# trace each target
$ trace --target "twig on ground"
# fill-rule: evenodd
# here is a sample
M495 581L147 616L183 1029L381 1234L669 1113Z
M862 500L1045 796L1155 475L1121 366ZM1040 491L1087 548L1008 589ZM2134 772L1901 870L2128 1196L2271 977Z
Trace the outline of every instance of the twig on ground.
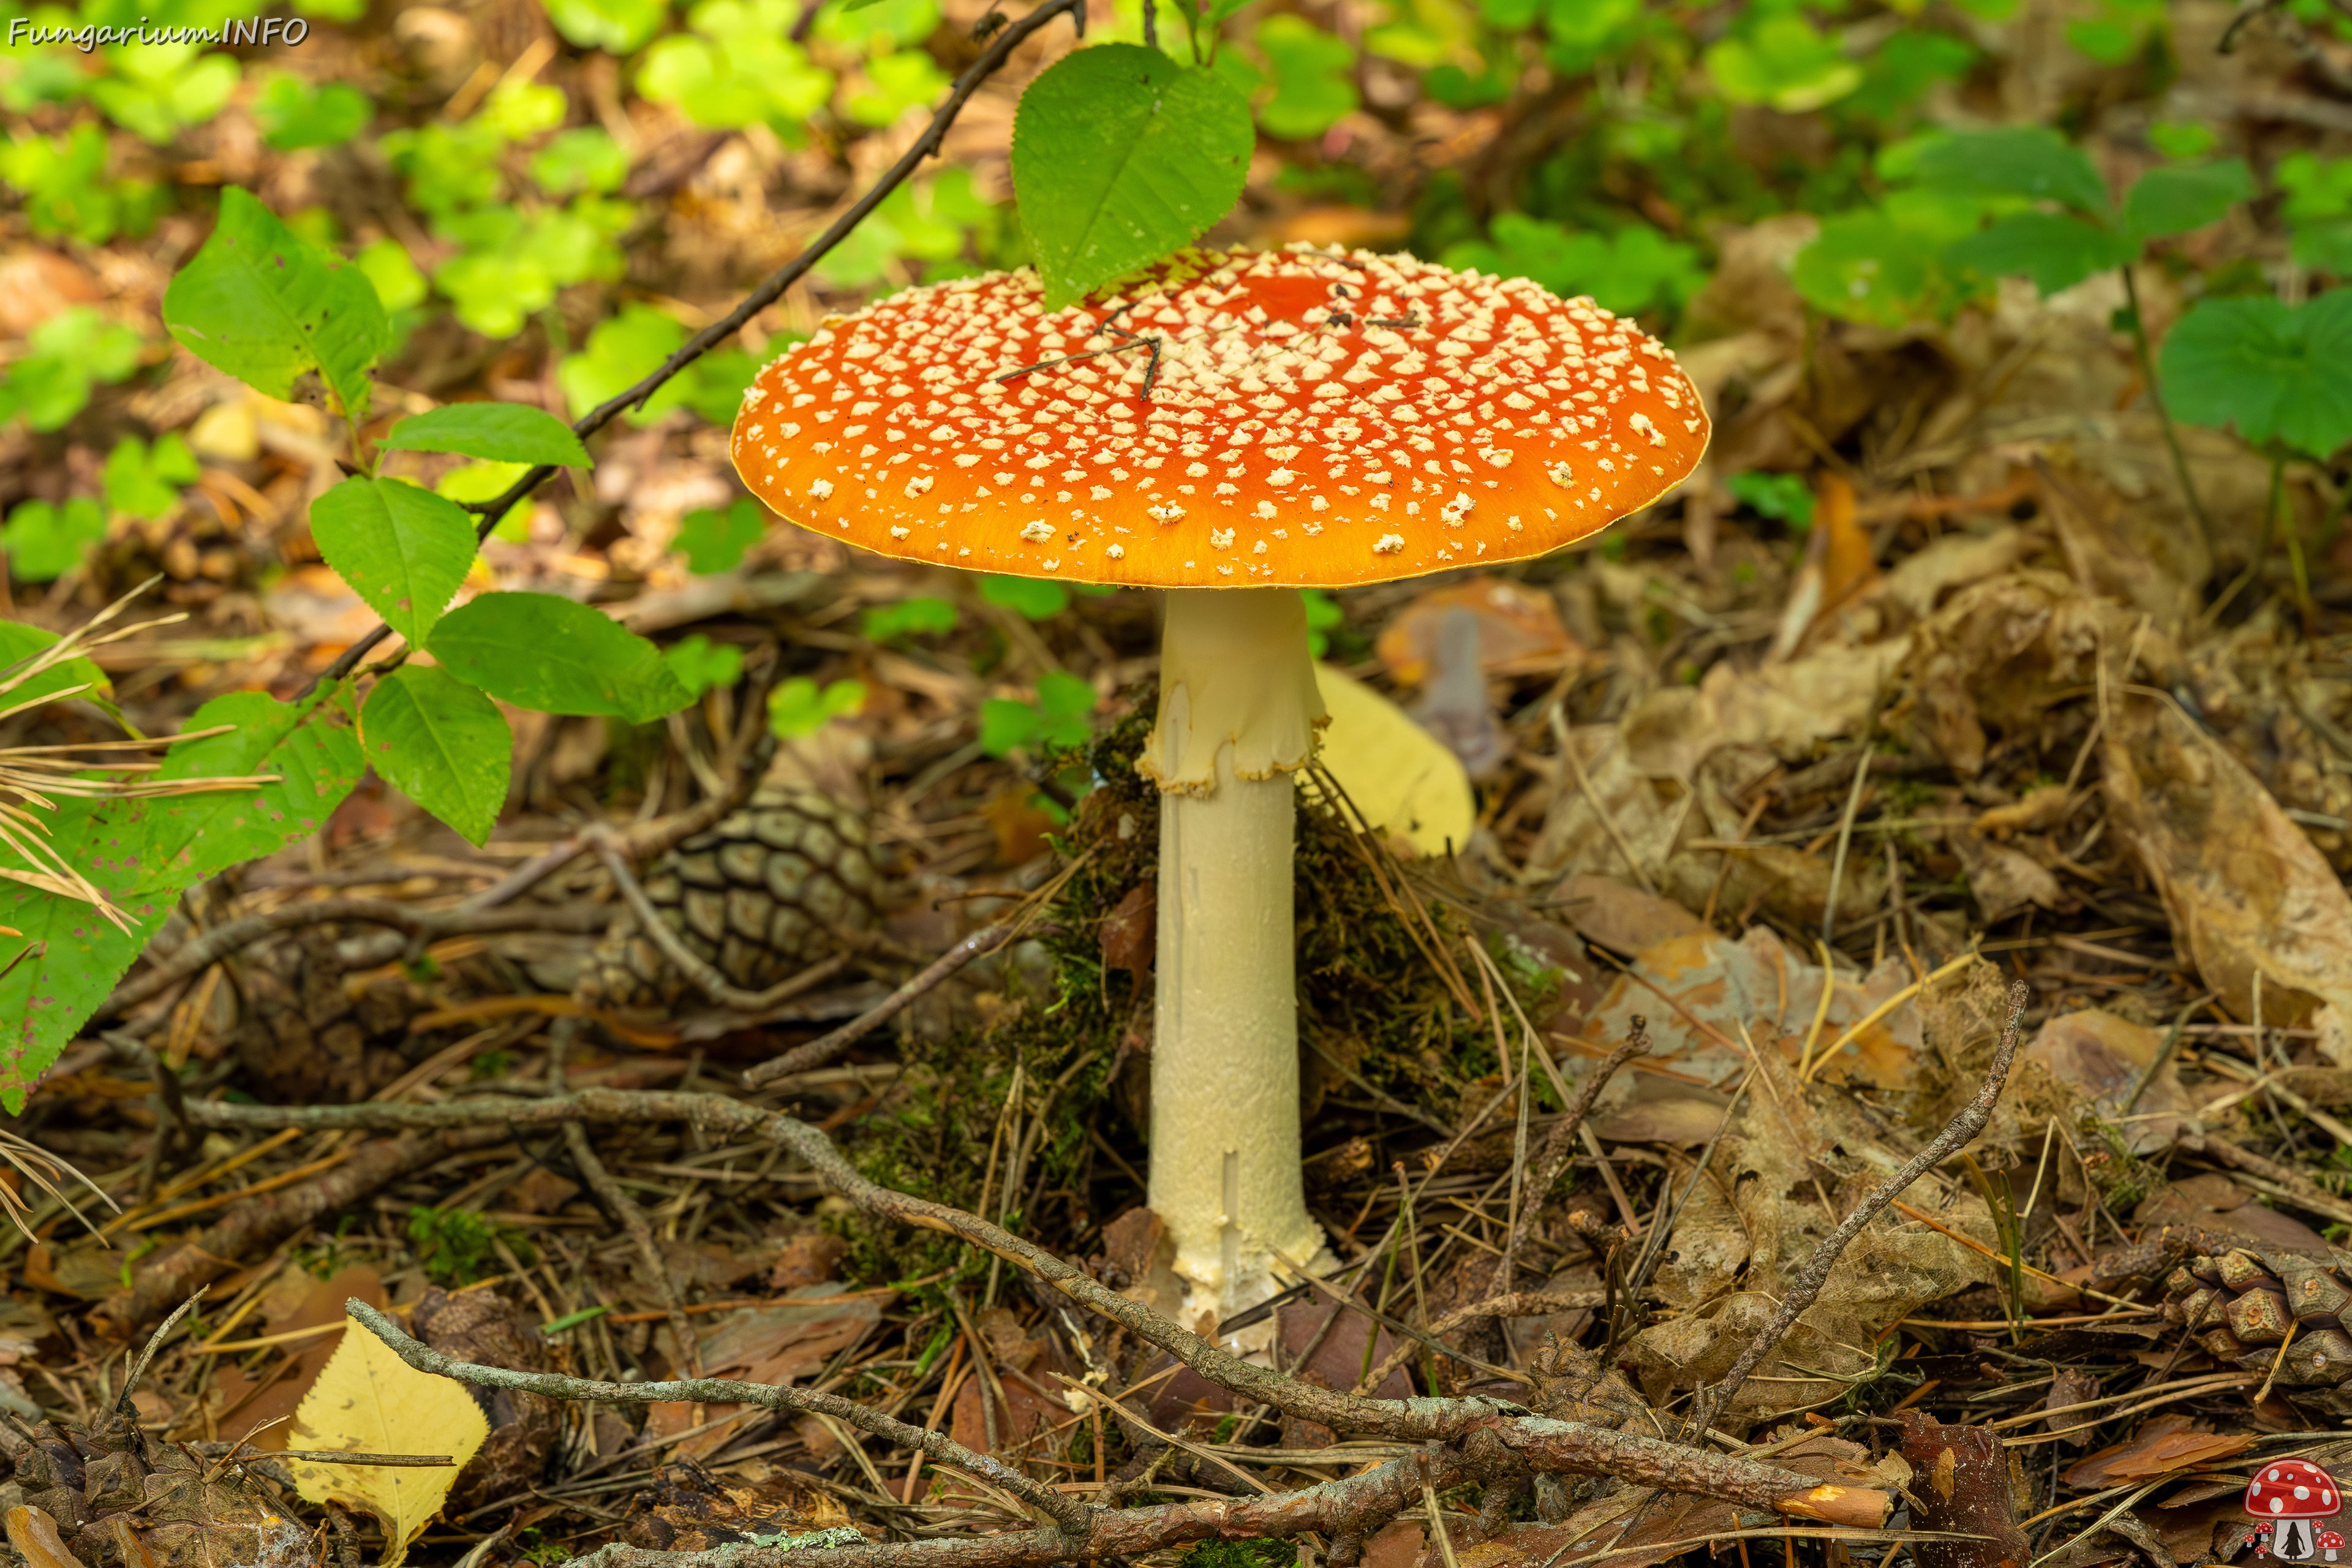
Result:
M110 1019L270 935L317 924L348 922L390 927L404 933L399 946L452 936L522 931L586 932L601 931L611 919L603 907L421 910L391 899L346 896L306 900L225 923L184 944L170 956L118 987L93 1014L93 1023Z
M150 1260L134 1265L130 1290L107 1298L95 1308L92 1316L121 1332L144 1323L189 1296L195 1287L234 1271L236 1258L269 1249L311 1223L346 1206L398 1178L450 1155L506 1142L509 1134L504 1126L516 1106L487 1103L471 1121L453 1121L427 1133L386 1140L359 1150L350 1160L313 1183L242 1199L218 1221ZM199 1101L189 1104L190 1119L201 1127L224 1125L209 1114L219 1108ZM362 1106L343 1110L391 1110L398 1108Z
M672 1331L677 1354L683 1358L688 1372L698 1378L702 1373L699 1340L685 1310L668 1266L644 1213L615 1180L596 1152L583 1122L567 1122L562 1129L568 1152L600 1206L625 1229L638 1254L647 1287L653 1290ZM577 1032L576 1019L560 1019L551 1026L548 1079L550 1089L559 1094L568 1089L567 1063L569 1048ZM625 874L625 868L616 868L616 875Z
M1633 1059L1647 1054L1650 1048L1644 1016L1633 1014L1626 1038L1587 1074L1574 1101L1552 1125L1535 1164L1535 1174L1524 1196L1522 1213L1507 1251L1517 1254L1532 1233L1539 1212L1572 1154L1572 1145L1598 1098L1616 1074Z
M1096 1510L986 1457L972 1452L941 1433L906 1425L849 1399L808 1389L708 1378L629 1384L617 1384L467 1363L436 1352L405 1333L388 1317L357 1298L347 1301L347 1311L415 1370L477 1385L514 1389L558 1399L631 1403L752 1404L768 1409L824 1415L904 1447L919 1448L934 1461L973 1472L1043 1511L1067 1533L1084 1538Z
M977 958L995 951L1013 937L1023 918L1018 913L964 938L864 1014L826 1034L745 1071L741 1079L746 1089L756 1089L788 1076L828 1064L867 1033L884 1024Z
M1675 1444L1526 1415L1517 1405L1486 1398L1375 1400L1314 1386L1246 1362L1109 1289L1053 1254L963 1211L881 1187L858 1173L819 1129L790 1116L713 1094L585 1089L535 1100L457 1100L430 1105L374 1103L316 1107L261 1107L205 1101L190 1108L199 1125L226 1127L467 1127L495 1121L499 1138L520 1127L573 1122L687 1121L731 1136L763 1138L795 1154L834 1192L871 1215L944 1233L1000 1257L1242 1398L1337 1429L1400 1440L1447 1442L1458 1480L1537 1469L1607 1475L1661 1489L1719 1498L1796 1518L1874 1526L1884 1521L1890 1501L1885 1493L1829 1483L1735 1457L1706 1454ZM996 1537L986 1542L940 1543L906 1563L1019 1563L1060 1561L1073 1553L1059 1532L1050 1538ZM708 1383L593 1386L628 1391L593 1397L768 1401L789 1390ZM1223 1532L1204 1520L1197 1533L1143 1538L1107 1531L1098 1519L1090 1551L1124 1552ZM1299 1530L1332 1531L1361 1510L1320 1509L1308 1501ZM541 1376L484 1368L492 1381ZM1278 1510L1306 1493L1268 1500Z
M2007 1081L2032 993L2022 981L2011 983L2009 1012L1992 1063L1976 1096L1933 1141L1871 1193L1820 1246L1790 1282L1778 1310L1763 1331L1750 1340L1722 1381L1703 1390L1693 1409L1691 1430L1706 1434L1762 1360L1775 1350L1795 1321L1817 1299L1842 1253L1870 1222L1926 1172L1966 1145L1982 1130Z
M1537 1290L1517 1290L1486 1299L1445 1314L1427 1331L1433 1339L1483 1319L1538 1316L1559 1312L1593 1310L1608 1305L1608 1292L1601 1290L1565 1293ZM1360 1389L1377 1388L1396 1370L1408 1363L1418 1352L1418 1344L1407 1343L1394 1350L1358 1384Z

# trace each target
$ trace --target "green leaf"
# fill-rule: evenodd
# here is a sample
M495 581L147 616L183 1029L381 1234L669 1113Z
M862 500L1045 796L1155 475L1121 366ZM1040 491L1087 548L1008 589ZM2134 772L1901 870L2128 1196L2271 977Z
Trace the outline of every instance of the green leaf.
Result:
M1043 717L1033 705L1010 699L987 699L981 707L978 742L986 755L1001 758L1026 744L1036 733Z
M1352 73L1356 51L1347 42L1294 15L1283 14L1268 17L1258 28L1255 42L1268 62L1275 84L1274 94L1259 111L1259 121L1269 134L1288 139L1318 137L1359 106Z
M480 595L442 618L425 647L449 672L516 706L553 714L615 717L632 723L643 723L685 707L691 699L668 668L657 647L593 608L551 594L494 593Z
M1008 699L990 699L982 704L979 742L985 754L1002 757L1019 748L1039 745L1067 748L1084 743L1090 734L1090 718L1097 699L1093 685L1065 671L1050 671L1038 682L1036 701L1029 704Z
M337 81L315 87L289 72L270 76L254 99L251 110L268 145L280 152L317 146L339 145L350 141L365 129L375 110L370 99L357 89Z
M668 647L663 656L671 672L691 697L697 699L714 688L731 688L740 678L743 663L743 650L734 644L716 643L704 635L695 634Z
M1045 721L1043 737L1055 745L1075 745L1085 740L1089 730L1088 721L1098 700L1094 688L1087 679L1056 669L1041 678L1037 687L1038 709Z
M110 699L111 684L96 664L87 658L73 658L0 694L0 709L13 708L72 688L86 686L91 689L82 694L83 699L103 702ZM58 634L20 622L0 619L0 678L60 640Z
M187 721L189 732L230 725L230 732L174 747L157 776L166 780L275 774L278 781L254 790L205 793L143 800L61 799L52 818L52 841L66 859L116 901L134 928L126 934L79 901L0 879L0 923L24 931L23 941L0 937L0 1106L21 1110L26 1093L162 926L185 889L232 866L257 859L318 832L362 773L357 740L329 708L299 709L258 692L237 692L210 700Z
M820 689L811 677L793 677L781 683L771 694L769 703L770 728L780 739L795 740L812 735L836 718L861 712L867 694L863 683L853 679L837 679Z
M879 643L893 642L918 635L942 635L953 631L959 619L955 605L943 599L918 596L868 608L862 615L862 629L867 639Z
M173 278L163 299L163 320L175 339L204 361L280 401L293 397L297 377L316 369L353 419L363 416L370 393L369 373L385 341L388 325L373 288L360 268L299 240L263 204L239 187L224 190L218 222L202 250Z
M740 496L724 511L706 508L688 512L682 521L674 546L687 556L689 571L699 576L734 571L747 550L760 540L765 531L766 512L756 501Z
M2163 156L2175 159L2201 158L2210 153L2219 142L2219 134L2211 125L2198 121L2158 121L2148 127L2147 135L2151 145Z
M2326 292L2294 309L2271 298L2206 299L2198 302L2175 324L2163 347L2158 364L2166 396L2176 416L2201 426L2235 426L2242 438L2258 444L2276 439L2315 459L2330 457L2352 438L2352 289Z
M489 503L506 494L529 470L530 464L485 462L466 465L447 470L435 484L436 493L462 505ZM512 503L492 527L492 536L511 542L527 542L531 503L527 497Z
M562 132L532 158L529 166L532 180L551 195L564 195L582 191L609 193L620 189L628 173L628 155L603 127L590 126Z
M453 501L401 479L359 478L343 481L311 503L310 521L313 537L324 559L383 621L413 646L421 646L464 580L478 549L474 518Z
M1926 183L1977 195L2004 195L2055 201L2080 213L2105 214L2110 204L2105 184L2087 155L2046 127L2020 127L1950 135L1921 149L1914 166L1917 178Z
M1817 239L1799 253L1791 268L1791 280L1806 301L1826 313L1866 324L1896 328L1934 311L1950 300L1953 291L1941 264L1948 241L1942 235L1908 226L1885 211L1864 209L1822 219Z
M1446 266L1530 278L1563 299L1588 293L1612 312L1631 313L1659 307L1676 310L1707 280L1695 246L1667 238L1647 224L1632 223L1612 237L1588 231L1572 233L1558 223L1508 211L1493 219L1490 241L1466 241L1448 247L1443 256Z
M2068 214L2030 212L2012 215L1957 243L1946 255L1950 264L1991 277L2021 274L2030 275L2043 296L2060 291L2095 273L2126 263L2137 256L2138 246L2129 238Z
M138 332L103 316L94 306L74 305L58 311L36 326L26 339L26 353L0 378L0 421L19 414L35 431L60 429L87 405L93 384L118 384L135 371L143 344Z
M507 800L513 739L508 724L490 698L440 668L407 664L378 680L360 716L365 759L378 774L478 847L487 841Z
M2250 200L2256 195L2252 174L2244 160L2229 159L2195 166L2155 168L2145 174L2126 192L2124 209L2124 226L2134 236L2142 240L2193 231L2220 220L2235 203Z
M1044 284L1044 310L1057 310L1108 281L1171 253L1223 218L1241 195L1255 142L1247 100L1207 68L1181 66L1155 48L1107 43L1066 56L1029 85L1016 111L1011 163L1022 222L1031 240Z
M578 437L566 425L541 408L517 403L471 402L448 405L400 421L380 443L383 448L452 453L500 462L587 467L593 462Z
M9 513L5 526L0 526L0 551L5 551L15 576L27 583L50 582L75 569L104 537L108 527L106 511L96 499L83 496L71 498L59 507L40 500L22 502Z
M666 0L547 0L548 19L568 41L584 48L602 48L618 56L634 53L659 30L667 14Z
M152 452L137 437L127 437L116 444L101 471L106 501L111 510L159 521L179 505L179 487L194 482L200 471L184 439L174 431L158 438Z
M1702 58L1723 97L1735 103L1765 105L1785 113L1807 113L1848 96L1863 85L1864 70L1801 15L1790 11L1767 14L1709 47Z
M354 265L369 279L385 311L398 312L414 309L424 301L429 290L426 280L404 245L387 236L361 249L353 258Z
M1814 519L1815 497L1801 475L1749 470L1732 475L1725 483L1728 493L1761 516L1785 522L1800 533L1809 531Z
M1045 621L1059 614L1069 605L1069 593L1062 584L1049 580L991 575L981 578L980 594L985 603L1013 610L1030 621Z

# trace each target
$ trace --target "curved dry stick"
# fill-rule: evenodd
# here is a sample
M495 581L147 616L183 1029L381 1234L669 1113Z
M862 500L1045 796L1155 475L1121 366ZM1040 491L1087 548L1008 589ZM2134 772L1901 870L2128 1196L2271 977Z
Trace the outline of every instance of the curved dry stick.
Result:
M1587 1076L1574 1101L1551 1127L1535 1166L1536 1177L1523 1196L1521 1217L1506 1250L1506 1256L1517 1256L1525 1247L1540 1209L1571 1154L1570 1145L1600 1095L1616 1073L1635 1057L1646 1055L1650 1049L1645 1017L1633 1014L1627 1037Z
M1432 1341L1480 1319L1536 1316L1575 1310L1588 1310L1606 1306L1610 1296L1603 1290L1561 1293L1525 1289L1489 1298L1447 1313L1427 1331ZM1380 1363L1356 1386L1360 1394L1380 1386L1389 1375L1410 1362L1421 1348L1417 1342L1402 1345Z
M611 1383L463 1363L431 1348L404 1332L384 1314L356 1298L347 1300L347 1311L415 1370L478 1385L509 1388L559 1399L619 1402L747 1403L777 1411L805 1412L829 1416L906 1447L919 1448L935 1461L980 1475L1053 1518L1064 1533L1082 1539L1088 1534L1096 1510L957 1443L940 1432L912 1426L837 1395L784 1386L708 1378L632 1384Z
M415 939L524 931L599 932L610 922L610 911L602 908L543 908L422 910L393 900L361 896L340 896L302 901L226 922L192 940L138 977L121 984L90 1016L93 1024L108 1020L269 935L316 924L351 922L390 927Z
M866 1033L883 1024L975 959L993 951L1025 916L1024 910L964 938L864 1014L816 1038L746 1070L740 1078L746 1089L756 1089L772 1081L829 1063Z
M1703 1436L1767 1354L1775 1350L1798 1318L1817 1299L1843 1251L1880 1211L1933 1166L1960 1150L1984 1128L2007 1080L2032 993L2021 980L2011 985L2009 1013L1990 1069L1977 1094L1929 1144L1879 1185L1817 1248L1790 1283L1773 1319L1747 1346L1721 1382L1704 1390L1694 1408L1694 1431Z
M1519 1406L1486 1398L1374 1400L1316 1387L1245 1362L1108 1288L1045 1250L963 1211L880 1187L856 1171L818 1128L715 1094L591 1089L541 1100L275 1108L206 1102L190 1107L200 1125L243 1127L467 1126L491 1121L510 1127L580 1121L682 1120L734 1136L761 1136L800 1156L833 1191L873 1215L943 1232L992 1253L1171 1354L1208 1380L1249 1401L1338 1429L1459 1445L1465 1479L1536 1468L1612 1476L1640 1484L1733 1500L1791 1517L1874 1526L1884 1521L1890 1501L1885 1493L1834 1485L1740 1458L1706 1454L1672 1443L1534 1416Z
M1064 14L1069 15L1082 37L1087 16L1085 0L1044 0L1036 8L1000 30L977 60L960 76L925 131L866 192L792 260L756 288L725 316L698 331L651 374L573 422L572 431L583 438L600 430L626 409L639 405L693 361L734 334L786 291L838 245L929 158L939 154L946 133L980 86L999 70L1020 44ZM477 531L486 536L495 521L555 474L555 465L534 465L496 500L466 505L481 519ZM330 664L305 688L302 696L348 677L362 659L390 635L390 627L381 624Z

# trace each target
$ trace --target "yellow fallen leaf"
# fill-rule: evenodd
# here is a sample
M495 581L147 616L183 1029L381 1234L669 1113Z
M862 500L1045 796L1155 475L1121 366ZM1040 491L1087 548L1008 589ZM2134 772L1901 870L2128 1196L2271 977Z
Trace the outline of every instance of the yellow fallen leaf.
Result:
M1329 666L1318 663L1315 668L1318 690L1331 721L1322 733L1318 758L1376 830L1409 841L1419 854L1442 855L1465 847L1475 818L1471 782L1456 756L1394 703Z
M334 1502L372 1514L382 1524L386 1541L380 1568L398 1568L409 1545L441 1510L456 1479L488 1436L488 1419L464 1384L415 1371L365 1329L355 1326L343 1338L297 1410L289 1438L289 1447L372 1454L446 1454L455 1461L447 1468L402 1468L334 1465L310 1461L288 1461L302 1498L314 1503Z

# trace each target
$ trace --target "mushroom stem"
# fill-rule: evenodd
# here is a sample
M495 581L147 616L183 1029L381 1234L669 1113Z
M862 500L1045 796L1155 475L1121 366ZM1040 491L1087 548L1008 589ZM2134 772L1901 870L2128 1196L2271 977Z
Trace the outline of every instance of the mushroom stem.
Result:
M1157 933L1157 996L1152 1064L1150 1203L1174 1245L1174 1269L1188 1286L1187 1321L1206 1309L1226 1318L1273 1293L1280 1258L1311 1259L1324 1239L1303 1203L1293 899L1294 771L1311 760L1314 731L1325 717L1314 679L1302 600L1293 589L1177 590L1167 600L1159 720L1139 765L1162 789Z

